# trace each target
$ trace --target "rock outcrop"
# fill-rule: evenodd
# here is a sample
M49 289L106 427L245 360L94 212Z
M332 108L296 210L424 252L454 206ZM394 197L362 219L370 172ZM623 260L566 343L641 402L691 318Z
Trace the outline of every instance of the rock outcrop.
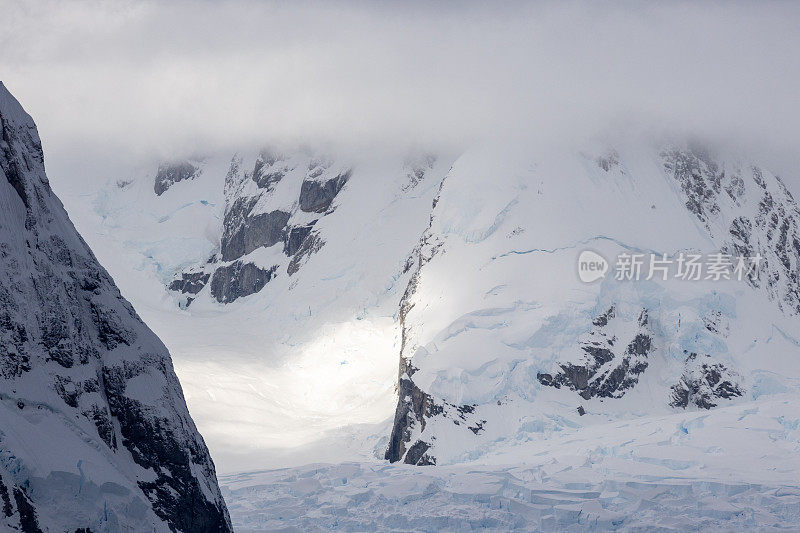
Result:
M781 308L793 314L800 314L800 211L791 193L779 177L753 164L723 162L697 143L662 151L663 165L681 187L687 209L696 216L712 237L716 239L722 250L733 256L754 256L758 253L761 258L758 272L748 274L748 282L755 287L762 287Z
M737 373L730 370L723 364L715 361L708 355L700 355L693 352L686 355L686 368L679 382L672 386L672 392L670 402L671 406L685 409L691 405L705 409L716 407L721 399L728 400L743 395L743 390L739 384L740 378Z
M616 328L616 323L624 319L618 316L614 305L594 320L592 329L578 341L580 353L575 361L560 362L556 371L551 374L539 373L536 378L544 385L559 388L563 386L575 391L584 399L598 398L618 398L624 396L625 392L637 384L639 375L645 371L648 365L648 356L654 349L652 332L649 327L647 309L642 309L636 320L636 326L627 338L619 338L614 332L618 329L632 329L630 328Z
M213 255L206 264L193 266L177 275L169 284L168 288L187 296L182 304L188 305L200 295L210 278L210 295L219 303L230 303L238 299L258 292L284 267L289 277L297 272L305 261L324 246L325 242L320 231L314 228L318 221L335 210L334 202L352 176L352 169L345 166L337 166L328 158L315 157L303 151L287 155L264 149L256 158L252 170L244 170L244 160L237 156L232 159L225 181L225 209L222 223L219 253ZM246 256L263 249L267 249L281 244L283 258L278 258L273 265L258 267Z
M270 247L285 240L286 226L290 217L290 213L279 210L255 214L251 213L258 198L239 198L235 202L225 214L224 229L221 244L222 261L229 261L237 259L261 247Z
M351 172L347 171L332 178L323 181L316 179L316 175L311 179L307 179L302 182L299 200L299 205L301 210L306 212L323 213L329 209L334 199L350 177Z
M415 347L411 340L414 328L407 318L409 313L415 305L413 299L419 287L419 280L422 268L432 260L440 250L442 243L433 233L430 225L406 263L403 274L412 273L400 303L399 318L401 329L401 348L397 387L398 397L389 443L384 457L391 462L403 461L404 463L422 466L436 464L436 457L428 452L437 435L425 435L426 427L429 421L434 419L449 424L466 427L474 434L480 434L486 421L477 418L474 405L459 405L437 398L418 387L414 381L413 377L417 370L411 362ZM432 207L435 208L439 198L438 194L434 198Z
M229 265L220 267L215 271L211 281L211 294L218 302L223 303L231 302L239 298L253 294L259 291L274 277L277 267L276 265L268 269L263 269L251 263L237 261Z
M160 196L176 183L185 180L194 179L200 171L199 167L187 160L160 164L158 168L155 177L154 190L155 194Z

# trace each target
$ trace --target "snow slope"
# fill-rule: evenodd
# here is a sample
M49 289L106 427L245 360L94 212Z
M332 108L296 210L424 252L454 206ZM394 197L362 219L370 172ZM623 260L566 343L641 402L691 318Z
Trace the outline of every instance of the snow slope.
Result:
M192 159L199 171L193 178L176 182L160 195L153 193L159 165L127 169L107 178L107 184L93 194L64 194L75 221L137 309L170 348L193 415L223 471L324 460L356 459L385 448L394 402L400 331L396 321L397 305L408 280L405 264L427 222L431 202L452 160L423 153L404 156L325 157L303 148L275 157L258 175L284 174L280 180L259 188L252 178L259 162L269 157L269 151ZM286 241L222 258L226 222L278 211L290 214L285 227L295 227L314 222L313 232L323 244L314 253L287 255ZM254 294L240 294L222 304L212 293L214 274L238 262L266 270L276 266L274 276ZM301 200L304 182L332 179L351 169L350 176L323 213L302 210ZM167 289L175 280L199 271L209 276L198 294ZM289 265L301 254L298 270L289 275ZM235 236L237 226L231 223L228 233Z
M800 488L797 483L799 428L794 396L729 406L708 412L688 412L544 432L525 443L506 442L482 460L453 465L421 468L405 464L369 463L314 464L295 468L224 475L220 479L236 531L378 530L383 531L508 531L688 531L793 531L800 516Z
M800 519L798 386L800 358L793 284L797 271L798 208L778 178L751 164L714 160L695 146L680 149L681 167L677 167L674 149L638 145L615 151L532 154L530 149L472 152L457 159L434 200L429 226L405 270L413 272L397 316L403 328L399 407L394 429L401 452L387 459L438 466L424 468L378 461L344 462L224 475L221 482L237 529L243 531L339 529L344 531L593 530L792 530ZM757 279L746 280L670 280L617 281L611 276L594 284L580 283L576 270L580 250L593 249L610 259L620 252L665 253L726 251L736 246L765 257ZM599 359L603 363L585 385L572 382L566 369L593 368ZM608 347L609 359L594 358L598 348ZM565 377L558 388L551 386L560 371ZM418 442L426 446L409 462Z
M330 157L305 149L205 158L194 163L200 171L156 196L157 165L112 176L98 195L72 199L74 205L93 205L77 217L132 299L172 348L194 413L228 470L289 462L285 450L306 445L303 458L315 460L334 438L361 442L351 460L378 446L387 419L391 411L396 355L401 354L401 379L413 367L411 380L402 379L389 459L409 460L406 451L418 441L439 464L476 458L504 439L528 436L543 426L586 423L576 409L621 419L666 414L703 405L752 400L776 391L793 390L797 367L797 207L778 177L736 155L714 154L696 144L639 141L611 148L601 145L569 149L508 144L477 146L456 157ZM764 258L758 278L746 281L615 281L611 272L602 282L583 284L575 274L577 257L583 249L595 249L611 261L620 253L761 253ZM238 261L275 274L261 288L222 303L212 292L214 276ZM348 177L320 213L303 207L306 182L328 183L347 173ZM302 225L312 224L317 246L298 263L287 238ZM611 363L588 361L586 348L595 339L622 339ZM639 333L648 339L635 373L624 351ZM164 290L188 273L208 276L188 291ZM565 370L593 373L593 384L580 389ZM282 235L261 215L281 212ZM592 324L613 307L615 317L603 329ZM714 371L730 389L707 383Z
M324 156L305 149L212 157L194 161L198 171L155 195L159 164L113 176L96 196L71 198L81 226L135 303L173 351L190 407L226 472L290 466L281 470L225 475L223 483L236 526L258 530L281 528L399 529L553 527L630 529L657 524L667 527L761 528L790 526L797 517L797 406L800 369L798 326L798 266L800 262L800 212L785 183L758 163L693 143L640 139L614 145L563 147L504 144L476 146L454 157ZM615 280L614 259L620 255L722 254L762 256L756 275L728 280L641 279ZM597 283L581 283L576 266L582 250L592 250L611 262L611 272ZM381 459L437 467L423 470L383 463ZM295 466L318 461L339 465Z
M167 349L140 319L74 228L45 176L42 146L34 122L0 82L0 263L0 497L2 504L0 527L4 530L41 531L231 531L230 523L209 453L188 412Z
M445 179L415 258L415 271L399 308L403 331L398 407L387 459L415 464L452 464L475 459L509 440L524 440L542 431L589 424L580 411L612 419L629 420L758 399L779 391L796 391L800 367L797 306L800 211L780 179L752 163L715 154L695 145L649 145L642 141L613 150L537 152L530 147L477 150L458 159ZM757 276L726 280L688 280L657 276L636 281L615 279L614 259L624 253L676 257L681 253L722 253L763 256ZM589 248L611 261L611 273L594 284L581 283L577 274L578 256Z

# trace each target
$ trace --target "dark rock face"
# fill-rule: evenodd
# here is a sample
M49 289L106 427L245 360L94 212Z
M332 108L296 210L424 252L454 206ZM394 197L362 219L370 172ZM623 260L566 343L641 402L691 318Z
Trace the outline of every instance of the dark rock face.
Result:
M404 462L407 464L411 464L419 466L431 466L436 465L435 458L431 457L426 453L430 448L429 444L420 440L413 444L408 451Z
M307 260L324 246L325 241L316 225L322 217L333 212L332 203L350 178L352 172L332 167L333 161L326 158L313 158L305 152L288 157L264 149L256 159L252 172L243 170L243 159L237 156L233 158L225 180L225 192L226 204L219 250L202 266L196 265L181 273L168 285L169 289L189 296L179 301L180 306L188 306L211 279L212 296L222 303L260 291L273 274L259 274L248 267L222 264L237 261L259 248L283 244L283 252L286 257L286 270L289 275L294 275ZM300 196L295 200L268 211L264 207L275 207L274 190L290 175L292 179L302 178ZM240 273L248 276L243 285L237 285ZM283 262L279 262L276 268L283 268ZM305 213L316 213L310 216Z
M724 173L706 150L699 146L694 146L687 150L680 150L676 149L665 151L662 155L665 168L672 174L679 183L686 198L686 207L704 223L708 223L709 219L720 212L718 197L721 190Z
M92 531L121 529L121 523L131 530L232 531L207 448L191 420L167 349L140 319L72 225L45 178L41 146L34 123L0 83L0 200L5 212L0 231L0 425L4 434L0 442L0 466L0 529L30 531ZM39 453L49 454L55 471L40 473L26 442L36 442ZM88 469L74 462L72 453L93 465ZM57 496L60 504L54 509L51 501ZM93 476L102 470L101 480Z
M626 391L638 383L638 377L648 366L647 358L654 348L652 342L652 334L648 326L648 315L645 309L641 311L637 320L637 330L632 339L619 339L607 331L612 323L622 319L616 316L616 308L612 306L593 321L593 328L580 342L581 354L576 362L559 363L557 373L537 373L537 378L543 385L558 388L564 386L579 393L582 398L618 398L623 396Z
M211 294L219 303L230 303L237 299L260 291L275 275L277 266L264 270L251 263L238 261L230 265L219 267L215 272L211 280Z
M229 261L237 259L259 248L272 246L283 240L286 226L290 217L290 213L278 210L253 215L251 212L258 198L238 198L225 214L224 229L221 243L222 261Z
M299 271L300 267L307 258L321 249L325 242L321 237L318 232L312 231L303 239L302 243L294 253L287 267L287 272L290 276Z
M411 351L416 348L410 345L411 327L405 319L414 306L413 297L419 288L421 268L428 264L442 248L442 243L430 233L430 226L409 258L402 272L407 273L413 271L400 304L399 318L401 326L401 348L398 381L398 400L390 439L385 458L391 462L403 461L408 464L423 465L436 465L436 458L431 449L435 441L435 436L426 437L425 433L428 421L435 417L444 419L469 431L468 435L476 435L484 431L487 420L481 419L475 405L456 405L435 397L424 391L414 382L413 377L417 370L411 363ZM418 428L420 436L412 443L413 436ZM432 202L435 208L438 197Z
M670 404L671 406L685 409L690 405L694 405L700 408L709 409L718 405L717 401L721 399L729 400L743 395L743 391L738 383L740 377L721 363L715 362L710 356L691 353L686 358L686 369L679 382L672 386Z
M754 287L761 287L783 310L793 314L800 314L800 210L790 192L779 178L757 167L740 168L735 165L726 166L712 157L706 149L691 145L687 148L666 150L661 154L665 168L681 186L687 208L702 222L711 235L717 239L723 252L735 257L760 255L762 259L758 271L747 273L746 280ZM715 235L715 227L728 227L727 234Z
M413 431L417 424L424 432L427 417L441 414L443 409L436 405L431 397L414 384L412 377L416 369L411 365L408 342L410 334L410 327L405 319L413 306L412 299L418 288L421 267L432 259L438 248L431 245L430 225L422 238L420 243L408 259L402 273L413 272L400 303L401 344L397 391L398 399L391 435L385 458L391 462L396 462L406 458ZM426 461L435 463L435 458L429 457ZM425 442L425 452L430 445Z
M748 278L753 286L764 286L771 298L777 301L781 308L795 314L800 314L800 212L792 196L782 182L778 181L772 192L765 190L758 206L758 211L754 218L739 217L731 224L728 248L732 254L753 254L756 250L763 256L759 278L752 276ZM762 181L761 172L754 168L754 175Z
M312 179L304 180L301 186L301 191L299 200L300 204L300 209L305 212L310 212L323 213L327 211L338 194L351 176L351 172L347 171L330 180L324 181L319 181Z
M412 366L405 364L401 370L401 376L398 382L398 392L400 400L397 406L391 435L385 458L391 462L397 462L401 460L405 463L421 466L436 465L436 458L427 452L432 448L430 443L420 438L412 443L412 433L417 426L424 435L427 422L434 417L443 417L458 426L464 426L476 435L483 431L487 421L476 419L474 405L456 405L437 399L418 388L411 378L416 371ZM435 441L435 435L429 438Z
M269 151L262 151L256 160L252 174L253 181L262 189L272 190L276 184L280 182L285 176L288 169L277 165L282 161L282 157Z
M316 221L314 221L306 225L300 226L289 227L286 233L284 244L284 253L290 257L295 255L301 248L304 242L311 232Z
M209 280L210 274L202 271L200 272L185 272L181 273L180 278L173 280L169 286L169 290L180 292L186 294L197 294L203 289Z
M155 178L154 189L155 193L160 196L173 185L178 182L195 178L199 174L199 169L189 161L186 160L159 165Z
M19 521L21 530L26 533L41 533L42 531L39 526L36 516L35 509L31 503L29 498L23 489L15 487L13 492L14 494L14 498L19 516Z
M147 413L147 407L125 395L127 376L142 371L132 364L126 368L106 368L103 375L111 414L120 422L123 446L128 449L136 462L143 467L151 469L158 475L155 481L138 481L141 489L154 504L154 511L162 518L171 521L172 527L179 531L226 531L229 527L225 516L217 512L214 505L201 497L202 489L191 471L192 458L208 452L196 442L190 442L188 448L176 445L176 436L169 426L169 419L165 417L154 417ZM141 366L157 361L141 361Z
M384 457L391 462L396 462L404 459L407 464L435 464L435 459L424 454L431 445L420 441L411 446L416 451L409 455L407 445L410 441L412 428L418 423L424 432L427 417L434 416L442 412L441 406L437 406L431 397L418 388L407 374L408 369L413 375L413 368L402 370L402 376L398 383L398 393L400 398L396 410L392 432L388 448Z

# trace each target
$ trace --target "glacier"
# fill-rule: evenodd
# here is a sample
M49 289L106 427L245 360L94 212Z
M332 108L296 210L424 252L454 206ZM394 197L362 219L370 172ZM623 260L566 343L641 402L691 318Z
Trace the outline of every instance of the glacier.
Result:
M158 195L153 191L162 163L119 171L92 195L63 195L80 229L138 309L171 350L193 414L221 467L220 481L237 530L306 529L522 529L751 528L790 527L798 516L796 392L800 375L797 274L800 261L800 212L787 182L756 161L708 143L671 138L638 138L571 146L489 143L456 153L366 154L338 156L302 147L195 157L193 177L174 181ZM742 280L616 280L613 269L599 282L581 283L576 260L585 249L611 260L623 253L760 255L758 274Z

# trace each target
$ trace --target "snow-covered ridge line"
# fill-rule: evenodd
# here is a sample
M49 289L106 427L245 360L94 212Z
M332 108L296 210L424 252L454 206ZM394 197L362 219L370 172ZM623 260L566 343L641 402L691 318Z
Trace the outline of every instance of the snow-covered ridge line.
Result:
M254 441L297 432L298 420L320 420L320 406L308 404L302 414L274 407L287 403L271 368L286 364L299 390L313 382L327 406L369 394L374 409L352 409L348 423L379 423L395 409L395 425L386 457L416 463L455 464L487 453L502 440L522 438L541 429L580 425L598 414L617 420L725 405L796 388L797 344L775 333L773 325L788 333L798 326L793 308L797 209L782 181L757 164L712 154L692 143L655 144L640 140L617 148L548 150L534 146L478 146L453 158L424 156L375 161L316 158L307 151L252 154L206 163L198 177L174 183L162 196L154 196L152 172L126 188L103 192L109 233L129 235L130 247L158 265L160 298L167 284L189 288L190 309L167 311L179 315L187 355L228 338L226 350L244 352L236 368L269 367L269 376L254 378L248 393L216 367L225 389L194 383L190 400L215 413L217 427L226 427L218 399L232 391L258 407L242 425ZM577 257L585 246L611 260L621 253L763 254L760 276L743 281L658 281L581 283L576 274ZM337 184L340 175L349 176L324 213L301 210L304 183ZM211 291L216 271L234 294L244 285L250 289L222 305ZM305 242L322 243L294 271L290 266ZM592 334L595 320L613 307L616 314L613 324ZM343 339L338 332L368 331L375 343ZM161 238L139 242L131 237L134 226ZM138 188L147 217L132 211ZM398 384L399 401L391 399L392 365ZM192 207L177 213L174 208L191 202ZM615 343L608 350L591 343ZM177 214L162 223L163 212ZM380 401L372 392L381 383ZM201 233L203 218L211 229Z
M4 528L28 531L117 531L123 528L153 531L231 531L230 521L216 479L213 461L188 412L167 349L140 319L75 229L45 176L43 152L35 124L0 82L0 173L0 303L0 380L4 392L0 405L0 523Z
M461 462L523 432L530 419L557 415L556 427L579 423L587 412L622 418L689 408L712 408L723 402L761 395L753 375L780 369L787 378L776 390L795 386L800 354L791 341L767 349L774 321L797 326L800 259L800 211L782 180L755 164L721 159L692 143L657 149L643 145L608 151L609 157L567 153L541 155L511 150L501 166L496 152L465 154L454 164L434 202L428 227L411 261L412 275L398 311L402 332L397 410L386 459L421 465ZM759 271L740 282L620 281L611 274L595 285L581 284L576 275L578 253L588 244L610 259L623 252L673 253L677 249L765 257Z

